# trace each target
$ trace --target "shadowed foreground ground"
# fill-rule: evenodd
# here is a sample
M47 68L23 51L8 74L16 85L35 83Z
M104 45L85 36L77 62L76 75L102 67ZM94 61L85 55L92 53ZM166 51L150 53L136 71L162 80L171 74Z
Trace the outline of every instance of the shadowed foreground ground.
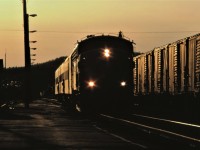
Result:
M22 104L19 105L13 110L1 112L0 117L0 150L11 150L18 149L23 150L27 149L32 150L42 150L57 149L61 150L66 149L103 149L101 150L110 149L139 149L133 145L132 145L114 137L97 129L90 121L79 115L72 115L68 114L59 107L61 106L42 100L38 100L33 102L28 110L24 109Z

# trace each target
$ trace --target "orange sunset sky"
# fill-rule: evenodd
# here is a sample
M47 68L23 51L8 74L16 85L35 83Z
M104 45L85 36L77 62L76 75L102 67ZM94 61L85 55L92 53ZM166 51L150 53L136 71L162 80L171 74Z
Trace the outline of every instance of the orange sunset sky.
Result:
M136 51L145 52L162 45L196 34L200 32L200 14L199 12L200 0L27 0L27 10L29 14L37 14L38 16L34 18L29 17L30 30L37 30L37 33L30 33L30 41L37 40L35 44L29 44L32 48L37 47L36 51L31 50L31 54L37 54L32 58L36 59L35 63L39 63L54 59L61 56L69 55L74 47L77 41L90 34L116 34L121 30L125 36L136 42L135 49ZM0 0L0 59L4 59L5 51L7 55L7 67L24 66L24 44L23 21L23 9L22 0Z

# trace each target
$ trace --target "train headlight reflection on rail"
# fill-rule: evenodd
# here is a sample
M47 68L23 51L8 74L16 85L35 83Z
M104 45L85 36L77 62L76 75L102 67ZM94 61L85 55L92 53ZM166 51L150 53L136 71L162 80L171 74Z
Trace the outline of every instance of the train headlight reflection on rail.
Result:
M126 86L126 82L124 81L122 81L121 84L122 87L125 87Z
M95 87L95 82L93 81L89 81L88 83L88 87L92 88Z
M108 58L110 57L110 50L108 49L104 49L104 56Z

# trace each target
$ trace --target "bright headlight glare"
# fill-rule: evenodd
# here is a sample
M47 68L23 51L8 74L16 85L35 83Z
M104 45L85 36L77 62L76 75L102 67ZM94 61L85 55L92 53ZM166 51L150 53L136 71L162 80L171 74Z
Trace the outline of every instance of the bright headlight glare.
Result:
M121 83L121 87L122 85L123 87L126 86L126 82L124 81L122 81Z
M103 54L106 56L104 57L109 57L111 55L108 53Z
M93 87L95 87L95 82L93 81L89 81L88 84L88 86L92 88Z
M110 53L109 49L105 49L104 52L106 53Z
M109 49L105 49L104 52L104 56L106 57L110 57L110 50Z

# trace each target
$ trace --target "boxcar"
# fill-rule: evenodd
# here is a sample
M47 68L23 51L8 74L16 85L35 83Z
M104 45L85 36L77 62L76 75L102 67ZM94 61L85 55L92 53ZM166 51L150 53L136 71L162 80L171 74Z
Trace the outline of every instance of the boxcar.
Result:
M133 91L135 96L134 98L139 105L134 105L140 107L134 109L141 111L150 113L163 114L169 117L171 113L171 117L178 116L183 116L188 119L199 119L200 95L200 33L192 36L181 39L163 46L157 47L150 51L133 58L134 63L133 74L134 87Z
M195 96L199 95L200 89L200 34L196 34L196 35L188 37L160 47L155 48L151 51L144 54L138 56L133 59L135 64L133 70L134 74L133 79L134 77L134 91L133 89L135 95L144 95L151 94L158 95L156 94L181 95L191 95Z

